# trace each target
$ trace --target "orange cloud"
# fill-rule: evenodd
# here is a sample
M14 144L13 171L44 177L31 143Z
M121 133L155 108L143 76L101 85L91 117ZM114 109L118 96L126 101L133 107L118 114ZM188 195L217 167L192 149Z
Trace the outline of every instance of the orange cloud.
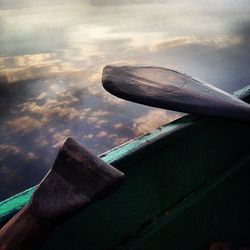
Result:
M138 135L136 136L147 133L162 125L170 122L182 116L180 113L170 112L168 112L164 110L152 110L147 113L147 114L135 119L134 118L133 131Z
M67 129L61 132L55 132L57 133L53 134L52 139L53 137L53 146L51 147L55 148L59 148L62 144L66 137L71 136L72 136L72 131L69 129Z
M43 125L44 124L40 121L35 119L28 116L25 116L11 120L5 122L6 125L11 127L12 128L14 132L21 132L24 134L26 134L31 132L37 129L40 129Z
M21 111L24 112L29 112L33 115L37 115L41 116L40 121L43 125L50 122L51 121L55 120L55 118L62 118L65 120L72 120L77 117L81 118L79 119L84 119L85 116L89 109L85 109L79 110L73 107L69 107L69 106L74 104L74 103L78 102L78 98L75 97L71 95L65 95L62 100L54 99L48 99L45 104L39 106L36 102L32 101L27 102L22 105L22 107Z

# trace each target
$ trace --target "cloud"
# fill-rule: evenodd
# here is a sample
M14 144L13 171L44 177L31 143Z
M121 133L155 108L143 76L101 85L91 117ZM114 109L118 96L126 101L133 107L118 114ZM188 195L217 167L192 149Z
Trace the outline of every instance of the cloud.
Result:
M96 136L98 138L102 138L107 136L108 135L107 131L102 131L104 130L100 131L99 131Z
M193 36L186 36L182 37L175 37L167 39L164 41L158 42L152 46L152 51L159 52L164 50L169 49L188 46L191 45L201 45L209 47L213 47L215 49L222 48L226 48L237 45L242 44L243 40L241 36L220 36L212 38L200 38Z
M24 143L20 146L9 144L0 144L0 174L1 178L0 187L0 200L1 200L15 194L15 193L19 192L26 187L27 188L35 185L44 174L44 168L45 162L39 157L37 157L36 153L25 149ZM33 148L30 150L34 150L34 146Z
M166 37L165 40L161 37L153 43L149 43L140 49L134 49L134 55L137 59L138 63L142 62L143 64L158 65L175 69L186 73L218 87L228 92L232 92L249 84L250 74L249 68L250 62L250 56L248 52L250 47L249 38L249 22L247 23L235 24L230 32L218 35L209 35L204 37L191 35L187 36Z
M44 124L40 121L36 119L32 118L28 116L24 116L22 117L13 119L5 122L5 125L10 126L12 130L16 133L21 133L26 134L38 129L40 129L43 125Z
M39 79L60 76L65 76L69 78L73 76L76 77L83 76L85 73L81 67L84 67L86 62L81 60L81 64L80 65L77 59L72 60L68 58L59 58L55 55L53 53L49 54L40 54L19 56L9 57L2 58L0 64L2 68L0 72L0 78L2 82L9 83L16 83L27 80L35 79Z
M23 151L20 148L14 145L2 144L0 144L0 151L3 153L3 152L9 154L19 154ZM3 155L2 153L0 157L1 157L2 160Z
M52 147L54 148L58 148L61 147L63 142L66 138L70 136L72 137L72 133L70 129L66 129L60 132L56 132L56 133L52 135L53 143Z
M77 110L77 108L73 107L79 100L79 99L69 94L64 95L64 91L61 96L58 97L58 99L47 99L45 103L42 105L38 105L36 102L32 101L25 102L21 107L21 112L29 112L32 116L36 115L40 118L39 121L44 125L49 123L55 120L56 119L61 119L65 121L69 121L74 119L78 117L81 119L83 119L85 115L88 110L84 109ZM37 98L40 98L40 94L39 97Z
M146 114L134 119L133 124L133 131L138 135L144 134L150 132L156 128L160 126L170 122L182 116L181 113L179 113L168 111L157 109L149 111Z
M103 65L113 63L131 65L139 64L158 65L165 67L173 67L225 89L237 89L250 80L249 61L249 22L244 23L240 20L249 20L249 4L223 0L213 1L204 9L205 1L157 1L153 4L147 0L138 1L112 0L105 2L93 1L88 4L79 0L61 5L58 1L50 6L49 13L41 13L39 8L13 8L9 17L9 10L1 11L1 35L0 40L2 55L0 59L0 102L3 121L0 127L1 136L0 157L4 157L0 167L0 176L4 176L0 185L0 191L10 189L18 191L36 183L48 169L57 152L58 148L66 137L70 135L94 152L98 154L142 134L149 132L159 126L179 117L176 113L152 108L137 104L133 104L113 96L105 91L101 86L101 76ZM55 22L47 27L51 21L51 16ZM34 1L28 1L31 6ZM7 21L11 16L12 22Z
M1 152L0 156L0 160L2 161L7 158L10 157L20 156L26 159L27 160L33 160L37 159L35 153L28 151L22 150L24 149L15 145L9 144L0 144L0 152Z
M46 136L42 135L40 136L36 138L35 138L34 142L36 143L36 147L41 148L42 148L46 147L49 143L48 138Z

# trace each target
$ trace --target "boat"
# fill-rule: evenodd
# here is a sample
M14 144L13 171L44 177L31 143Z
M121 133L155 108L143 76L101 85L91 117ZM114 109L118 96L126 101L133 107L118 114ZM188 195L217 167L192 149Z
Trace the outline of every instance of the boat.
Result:
M242 246L249 247L250 233L250 142L249 123L242 121L231 120L197 115L186 115L151 132L126 143L100 155L101 159L126 174L125 180L117 191L104 199L94 203L59 226L44 242L40 249L45 250L77 250L88 249L92 250L111 249L141 249L160 250L167 249L171 250L180 249L187 250L212 249L213 244L223 242L232 246ZM0 222L2 226L28 202L34 191L34 186L0 203ZM234 96L238 97L246 102L250 103L250 85L234 93Z

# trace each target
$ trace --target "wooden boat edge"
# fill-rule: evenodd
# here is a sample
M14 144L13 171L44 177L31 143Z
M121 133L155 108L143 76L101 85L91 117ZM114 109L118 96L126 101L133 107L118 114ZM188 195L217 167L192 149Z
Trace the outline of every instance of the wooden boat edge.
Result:
M215 119L213 118L206 118L198 116L191 115L187 115L172 122L162 126L147 134L127 142L100 155L103 160L111 164L122 160L129 157L132 154L143 149L151 144L156 142L163 138L173 135L177 132L187 128L196 127L197 124L201 123L206 122L207 119ZM0 223L1 225L22 208L29 200L34 190L35 186L34 186L19 193L7 199L0 202ZM250 95L250 85L249 85L235 92L234 95L242 99Z

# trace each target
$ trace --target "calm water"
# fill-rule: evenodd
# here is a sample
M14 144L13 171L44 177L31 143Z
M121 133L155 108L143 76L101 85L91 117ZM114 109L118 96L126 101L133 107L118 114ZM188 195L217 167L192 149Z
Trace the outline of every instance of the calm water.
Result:
M41 179L53 162L60 144L66 136L71 136L86 146L93 152L98 154L149 131L180 116L181 114L130 103L112 96L104 91L101 86L101 69L107 64L155 65L173 68L187 73L231 92L250 83L250 5L248 0L207 0L169 0L163 1L133 0L95 0L47 1L17 0L19 1L0 0L0 124L0 200L35 184Z

